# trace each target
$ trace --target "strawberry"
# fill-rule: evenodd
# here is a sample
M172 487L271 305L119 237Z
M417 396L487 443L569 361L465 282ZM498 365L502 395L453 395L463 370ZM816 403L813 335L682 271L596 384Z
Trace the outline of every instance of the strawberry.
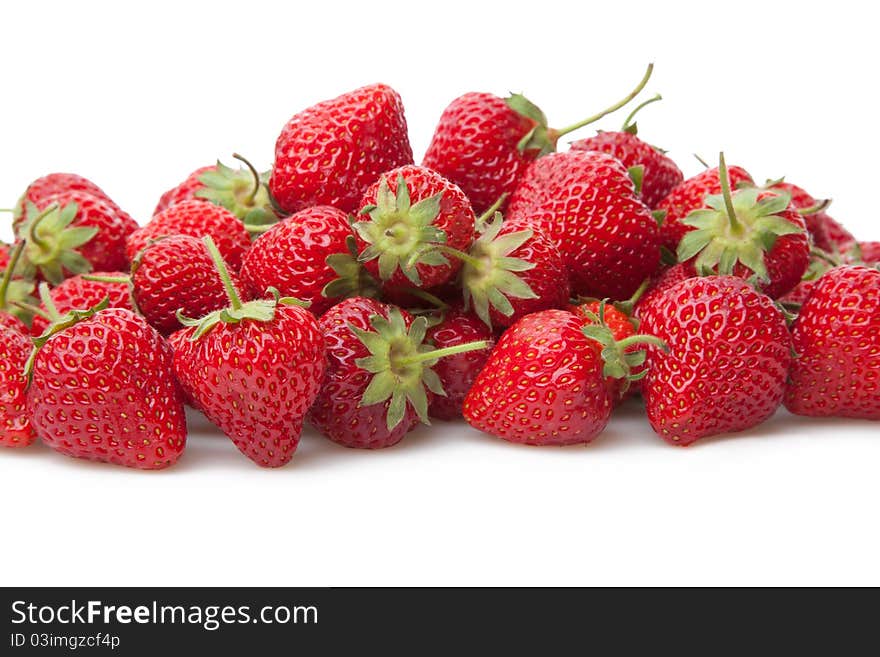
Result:
M250 239L244 224L226 209L216 205L196 200L187 200L172 206L156 215L145 225L131 235L126 244L126 256L130 262L134 261L138 253L152 240L172 235L187 235L200 238L207 236L212 237L226 262L235 272L239 271L244 255L250 247Z
M739 278L731 276L706 276L686 279L667 289L661 297L641 312L641 330L662 339L669 347L667 354L649 346L647 362L647 375L641 386L650 423L655 432L671 444L686 446L703 437L744 430L757 425L771 417L782 401L786 377L791 360L791 340L783 314L770 299Z
M276 223L278 218L271 202L266 184L269 176L268 172L261 174L242 156L236 154L232 156L245 164L246 168L233 169L218 161L215 165L202 167L194 171L179 185L165 192L161 197L153 213L155 215L180 202L194 199L207 201L223 207L231 212L248 226L257 226Z
M463 414L468 423L480 430L512 442L536 445L570 445L590 442L603 430L609 419L618 391L609 381L632 379L631 367L640 366L645 352L625 353L631 345L642 340L656 342L652 337L633 336L621 342L616 341L600 314L596 323L585 322L584 318L567 311L553 309L530 314L519 320L502 335L464 401Z
M108 199L80 191L69 190L53 194L39 206L28 203L23 221L18 225L17 238L27 240L23 263L23 273L28 277L38 276L55 286L68 276L85 273L94 270L113 271L126 267L125 241L138 227L136 222Z
M386 85L375 83L311 107L297 114L286 124L276 142L274 164L269 183L270 192L281 209L290 214L314 205L330 205L347 212L355 212L365 191L382 173L414 162L402 103L398 94Z
M650 211L636 195L633 183L623 165L613 157L604 153L581 151L570 151L545 156L531 164L510 200L508 214L511 219L529 221L557 246L566 264L574 293L579 295L620 300L629 298L646 278L650 277L658 267L660 258L658 226Z
M206 417L226 434L244 455L262 467L279 467L290 461L299 443L303 418L319 391L325 367L323 338L313 314L294 305L296 300L279 297L242 302L232 281L218 248L210 237L205 237L205 243L228 295L229 307L213 312L202 318L183 321L189 327L174 338L174 370L185 394Z
M867 265L876 265L880 264L880 241L872 241L868 242L860 242L850 251L856 259Z
M487 348L488 343L481 341L438 349L425 343L427 320L423 316L415 319L404 311L368 298L354 297L343 300L318 320L327 349L328 367L320 392L308 415L308 421L327 438L347 447L376 449L395 445L420 421L428 424L428 408L434 395L444 395L442 384L433 367L441 357Z
M695 277L697 275L691 262L678 263L665 270L658 276L653 279L645 292L638 300L633 309L634 315L639 319L644 311L656 301L662 297L666 290L672 287L681 281L686 279Z
M385 173L367 190L361 203L360 220L354 226L361 252L360 259L371 274L392 287L411 285L420 288L430 288L447 282L456 274L461 263L457 258L447 259L441 251L446 248L458 251L466 250L473 241L476 218L468 198L459 188L431 170L423 167L409 165Z
M25 242L18 242L9 253L9 258L0 275L0 326L13 329L28 336L29 330L25 322L30 322L33 314L27 309L36 302L31 296L34 286L32 282L20 279L17 275L18 265L25 246Z
M243 282L254 296L262 295L270 287L276 288L281 294L310 302L309 309L316 315L322 314L335 302L334 297L357 292L361 285L370 286L370 278L356 261L357 253L352 254L353 231L345 213L329 206L316 206L299 211L272 227L255 241L245 258L241 273Z
M434 395L429 403L428 412L431 417L443 420L452 420L462 417L462 404L471 386L482 368L492 349L494 342L492 331L487 325L472 313L464 311L461 307L452 307L444 313L440 322L428 329L427 338L434 346L440 349L482 340L488 344L484 349L456 354L441 359L433 368L439 379L446 395Z
M40 336L54 323L59 321L62 316L74 310L87 309L98 305L102 300L107 299L107 307L134 310L128 285L124 282L110 282L99 280L93 280L92 276L103 278L114 278L125 275L119 272L96 272L88 277L80 275L69 278L53 289L42 299L39 309L35 312L31 326L31 335Z
M541 310L564 307L568 302L570 294L568 275L559 249L539 228L524 220L504 220L498 212L492 221L486 224L484 231L474 242L466 256L459 256L462 260L461 283L466 307L472 307L479 318L489 326L507 327L528 314Z
M661 150L639 139L637 125L633 120L636 113L646 105L661 100L659 93L635 108L625 121L622 130L609 132L599 131L596 136L573 142L570 147L575 150L598 151L608 153L617 159L625 166L636 181L640 198L649 208L654 209L669 193L675 187L683 182L683 174L674 161Z
M788 182L783 179L767 182L764 187L773 191L788 193L791 197L792 204L804 217L807 229L815 245L824 251L832 253L838 251L846 250L856 240L852 235L825 212L831 201L827 200L817 200L801 187Z
M84 177L70 173L51 173L30 183L17 202L13 211L14 215L14 227L16 231L26 218L27 206L32 204L38 207L46 207L58 194L68 192L81 192L107 201L111 201L104 191L96 184Z
M0 271L5 271L10 261L11 246L5 243L0 242Z
M801 308L792 330L794 349L797 355L792 365L785 394L785 405L791 413L809 416L836 416L880 420L880 271L866 266L848 265L830 269L815 284L810 295Z
M24 374L24 367L32 348L30 342L21 331L7 327L0 314L0 447L23 447L32 443L35 437L26 408L26 395L27 379Z
M132 266L131 283L132 295L139 311L154 328L165 336L183 327L178 318L178 312L188 317L200 318L226 307L228 300L223 283L218 277L211 257L202 241L189 235L173 235L151 243L139 253ZM243 288L236 275L230 274L231 283L239 293Z
M556 145L560 137L591 123L624 106L644 88L653 70L652 64L637 87L622 101L590 118L560 130L549 128L546 116L537 106L519 93L503 98L487 93L468 93L454 100L443 112L423 161L423 166L433 169L460 187L469 198L477 212L483 213L499 199L513 192L529 164L538 157L556 150Z
M755 188L743 188L732 192L722 153L720 168L722 193L705 198L706 209L693 211L681 224L690 229L680 241L677 251L678 261L683 262L692 260L698 274L714 273L756 279L762 291L774 298L779 298L794 288L801 279L809 264L810 245L803 218L791 205L789 196Z
M657 210L663 213L661 225L661 237L663 246L674 254L685 233L692 229L681 222L693 211L705 208L705 198L722 193L718 167L708 169L676 186L657 206ZM730 186L735 189L745 186L754 186L754 181L748 172L737 166L729 166L728 171Z
M172 373L172 351L162 337L140 317L129 310L120 308L104 309L100 306L87 311L72 311L36 341L29 365L32 381L27 394L27 405L33 428L44 443L65 455L141 469L160 469L174 464L184 452L186 441L186 423L182 399Z

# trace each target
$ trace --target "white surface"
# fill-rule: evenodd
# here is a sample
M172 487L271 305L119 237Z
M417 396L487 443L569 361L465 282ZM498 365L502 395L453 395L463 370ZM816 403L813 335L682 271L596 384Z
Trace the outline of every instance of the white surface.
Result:
M713 159L720 148L759 179L784 175L820 196L834 196L833 214L865 239L878 239L873 172L880 141L870 119L878 98L873 67L880 53L873 26L856 2L811 8L742 2L736 7L634 2L576 9L576 3L319 3L315 8L277 3L152 3L148 6L53 3L3 4L0 49L5 93L0 131L0 205L11 205L29 180L52 170L72 170L92 178L143 222L160 194L198 166L237 150L268 166L278 131L290 115L311 103L373 81L390 82L403 96L418 158L445 103L466 90L525 91L557 125L566 125L614 101L632 86L649 60L658 66L647 92L662 91L665 101L647 108L640 120L641 136L669 150L688 175L700 170L691 152ZM307 431L293 464L278 471L261 471L198 418L185 458L169 471L151 474L74 461L42 447L0 453L4 558L0 560L0 585L269 584L880 584L876 503L880 499L878 423L798 419L783 413L752 432L683 449L667 447L652 433L636 402L623 407L597 442L586 448L548 449L515 447L457 424L418 430L393 449L377 452L347 451ZM600 125L616 128L625 112Z

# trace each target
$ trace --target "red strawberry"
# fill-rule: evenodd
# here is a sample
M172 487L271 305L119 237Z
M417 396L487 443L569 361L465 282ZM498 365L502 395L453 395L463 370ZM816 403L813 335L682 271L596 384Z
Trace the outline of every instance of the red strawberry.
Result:
M477 341L484 341L488 344L483 350L466 352L449 356L440 360L433 368L447 395L434 395L429 404L428 411L431 417L446 420L453 420L462 416L462 404L470 388L486 361L494 344L492 331L486 324L473 314L456 307L445 312L440 323L428 329L427 338L438 350Z
M670 349L666 354L652 347L648 349L647 374L641 385L649 420L654 430L668 443L685 446L703 437L744 430L757 425L772 416L781 402L791 358L791 340L783 314L766 295L761 294L740 278L729 276L710 276L686 279L666 290L663 297L641 312L641 330L665 341Z
M681 263L693 259L695 270L700 274L714 273L756 279L762 291L775 299L783 296L797 285L808 267L810 246L803 218L791 205L788 195L765 191L752 187L731 192L723 156L721 160L722 194L705 198L706 209L693 211L682 223L690 229L678 245L677 256Z
M546 310L526 316L509 328L501 337L464 401L463 412L465 419L475 428L512 442L536 445L566 445L590 442L603 430L609 419L617 392L607 380L631 378L630 368L641 364L645 352L625 353L632 342L648 338L636 336L622 343L617 343L607 325L584 322L583 318L565 310Z
M328 366L322 389L308 415L308 421L326 437L347 447L382 448L394 445L420 421L428 424L428 407L434 394L445 394L438 375L432 368L441 357L486 348L486 342L462 344L440 350L424 343L428 323L424 317L414 319L406 312L368 298L354 297L340 302L319 319L327 350Z
M875 265L880 264L880 241L871 241L867 242L859 242L857 245L857 251L853 249L855 257L866 265Z
M692 263L688 262L676 264L662 272L658 277L652 281L648 289L638 300L634 307L634 313L637 318L640 318L643 312L656 301L662 298L664 293L670 288L682 281L696 276Z
M59 321L61 317L71 311L91 308L99 304L103 299L108 298L108 308L123 308L134 311L128 284L124 282L113 282L90 280L92 276L116 278L126 275L120 272L96 272L87 278L81 275L68 278L50 292L41 285L41 295L43 299L40 306L41 313L35 314L31 325L31 335L40 336L49 328L50 324Z
M620 300L629 298L645 279L653 275L660 262L658 226L650 211L635 194L633 183L622 164L610 155L595 152L569 151L544 156L530 166L510 200L508 218L529 221L554 242L566 262L574 293L585 296Z
M172 373L172 352L161 336L140 317L125 309L116 308L72 313L37 342L32 362L32 379L27 400L33 428L44 443L65 455L144 469L159 469L173 465L184 452L186 441L185 415L180 393Z
M241 272L242 280L254 296L262 296L269 287L274 287L283 295L310 302L309 309L316 315L322 314L335 302L333 298L357 292L360 284L369 285L369 278L350 251L349 240L353 240L353 232L345 213L329 206L315 206L296 213L275 225L256 240L246 255ZM328 297L323 294L327 289Z
M132 295L139 311L155 329L165 336L182 327L177 314L197 319L226 307L229 301L223 283L219 278L210 255L202 241L188 235L174 235L152 243L140 252L133 263L131 279ZM243 288L236 275L230 274L232 283L238 292Z
M26 408L26 397L27 379L24 374L24 367L32 348L30 342L21 331L8 328L4 323L4 314L0 314L0 447L23 447L32 443L35 437Z
M363 262L370 273L392 287L410 286L428 288L443 284L454 276L461 264L457 258L448 259L441 253L441 247L461 251L467 249L473 241L476 219L469 200L459 188L428 168L411 165L387 172L367 190L361 203L360 220L354 225Z
M788 193L791 197L791 203L803 215L807 229L811 236L814 244L822 250L829 252L844 250L846 246L854 241L853 236L828 215L825 211L830 203L830 200L817 200L802 188L798 186L780 179L775 181L768 181L765 187L773 191Z
M262 467L279 467L290 461L298 445L304 416L319 391L325 367L323 339L314 316L302 308L290 304L296 300L279 298L255 300L243 303L233 285L219 251L208 236L205 241L229 297L230 306L200 319L186 322L190 327L173 339L175 373L185 393L204 414L227 435L244 455Z
M157 214L174 205L187 200L203 200L224 207L249 226L257 226L276 223L278 219L271 202L266 184L269 176L268 172L262 175L244 158L234 153L235 158L245 163L246 168L232 169L219 161L214 165L199 168L188 176L180 185L165 192L156 207L153 214Z
M4 271L7 267L10 260L10 256L11 246L4 243L0 243L0 271Z
M672 159L665 155L665 152L641 140L638 136L637 124L632 121L636 113L644 106L662 99L659 94L636 107L626 120L621 131L609 132L599 131L596 136L573 142L570 147L575 150L598 151L608 153L617 159L629 170L632 177L638 181L637 186L641 198L648 207L654 209L674 188L685 180L681 171Z
M34 286L32 282L23 280L17 276L18 265L25 246L25 242L18 242L9 255L9 259L0 274L0 325L13 329L26 335L30 332L25 322L31 322L32 315L25 307L34 305L35 301L31 296ZM22 303L26 306L16 305Z
M837 416L880 420L880 271L865 266L849 265L831 269L816 282L809 297L801 308L792 330L796 357L792 365L785 395L785 405L792 413L809 416Z
M824 231L827 237L831 250L844 251L852 247L856 240L854 236L842 225L830 217L826 215L824 222Z
M276 142L274 166L269 183L270 192L281 208L289 214L314 205L330 205L347 212L355 212L365 191L383 172L414 162L402 103L398 94L386 85L376 84L355 90L332 100L324 101L297 114L287 123Z
M460 187L469 198L477 212L483 213L504 195L512 194L529 163L540 156L554 151L560 137L595 121L625 105L643 89L654 67L650 67L636 88L624 100L586 120L560 130L550 128L546 117L540 109L522 95L514 94L504 99L488 93L468 93L456 99L444 110L422 164L436 171Z
M172 235L188 235L194 237L212 237L226 262L235 272L239 271L244 255L250 247L250 238L244 224L226 209L216 205L195 200L188 200L172 206L155 216L143 227L133 233L129 238L126 245L126 255L129 261L133 262L138 253L152 240Z
M107 201L111 201L104 191L97 185L91 181L79 175L70 173L51 173L30 183L16 204L14 211L14 227L17 231L19 226L24 220L29 203L41 208L49 204L58 194L68 192L81 192Z
M27 206L26 218L18 227L17 238L28 240L24 256L23 270L26 276L39 276L57 286L65 277L94 270L115 271L126 266L125 241L138 227L136 222L108 199L80 191L65 191L52 195L39 206L31 204Z
M657 206L657 210L664 212L661 227L662 245L674 254L685 233L693 229L681 223L692 211L704 208L706 197L722 193L718 168L709 168L697 175L688 179L673 189ZM735 189L745 186L753 186L754 182L749 173L737 166L729 166L728 173L731 188Z
M499 212L472 245L467 257L463 259L461 281L466 307L473 307L475 312L487 325L505 327L511 325L525 315L545 309L564 307L569 302L570 288L567 271L558 248L538 227L526 220L503 220Z

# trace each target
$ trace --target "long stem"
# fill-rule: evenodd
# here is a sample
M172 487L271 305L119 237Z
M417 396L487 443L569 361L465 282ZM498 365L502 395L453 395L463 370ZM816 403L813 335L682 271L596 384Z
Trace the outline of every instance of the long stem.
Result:
M203 240L223 284L232 308L235 310L241 309L243 305L236 289L233 284L227 267L222 256L216 246L211 236L205 236Z
M51 323L55 323L61 319L61 315L57 308L51 295L48 283L42 281L39 286L39 294L42 304Z
M658 101L662 100L662 96L658 93L653 97L644 101L635 107L625 120L621 130L625 132L630 130L632 126L632 122L636 114L644 107Z
M35 245L42 250L45 251L49 249L49 245L37 235L37 227L46 217L54 211L59 209L58 203L54 203L45 209L30 223L28 231L27 240Z
M95 282L110 283L129 284L132 279L128 276L113 276L97 275L85 274L80 277L84 280Z
M8 290L18 263L25 246L25 241L23 240L16 243L9 256L9 261L7 267L0 280L0 310L7 306Z
M476 341L469 343L461 344L426 352L412 356L400 358L395 360L395 364L400 365L405 365L443 358L444 357L461 353L484 349L489 345L489 341Z
M247 205L252 205L255 198L260 189L261 184L260 176L256 169L252 164L252 163L238 153L233 153L233 158L243 162L250 171L253 177L254 186L249 196L245 198Z
M819 201L814 205L810 207L798 209L798 213L803 216L807 216L815 214L822 212L827 209L830 205L832 201L831 199L824 199Z
M473 267L478 268L482 267L482 262L478 259L460 250L445 245L441 245L437 247L443 252L448 254Z
M737 232L743 229L737 217L732 201L730 182L726 163L723 152L719 156L719 176L726 209L730 222L732 228Z
M478 228L483 226L492 218L509 196L509 193L505 192L484 212L478 217L477 216L476 224Z
M557 131L556 132L557 136L562 136L579 129L602 118L607 115L616 111L626 105L639 94L646 85L653 71L653 63L649 64L643 77L635 89L624 98L610 107L584 120Z

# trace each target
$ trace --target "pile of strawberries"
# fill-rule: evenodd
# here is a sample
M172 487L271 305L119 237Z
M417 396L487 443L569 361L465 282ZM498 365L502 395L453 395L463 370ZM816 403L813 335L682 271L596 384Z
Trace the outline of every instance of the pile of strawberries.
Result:
M170 467L184 453L187 437L185 404L198 409L259 466L278 467L292 459L305 421L329 439L348 447L379 448L394 445L421 422L462 418L481 431L514 442L545 446L588 443L600 433L621 400L640 393L653 431L671 444L688 445L706 436L745 430L767 420L782 404L798 415L880 419L880 242L859 242L827 213L828 203L781 179L758 185L746 170L723 160L687 181L673 160L638 136L634 113L660 96L638 104L619 131L603 131L557 152L559 138L623 107L641 93L651 73L651 66L635 90L611 108L562 130L551 128L540 109L521 95L464 94L445 108L421 166L414 164L401 98L382 83L362 88L299 112L282 128L271 170L262 174L250 164L203 166L161 197L152 218L141 227L94 183L75 174L51 174L31 182L12 212L15 243L0 249L0 446L25 447L38 438L62 454L145 469Z

